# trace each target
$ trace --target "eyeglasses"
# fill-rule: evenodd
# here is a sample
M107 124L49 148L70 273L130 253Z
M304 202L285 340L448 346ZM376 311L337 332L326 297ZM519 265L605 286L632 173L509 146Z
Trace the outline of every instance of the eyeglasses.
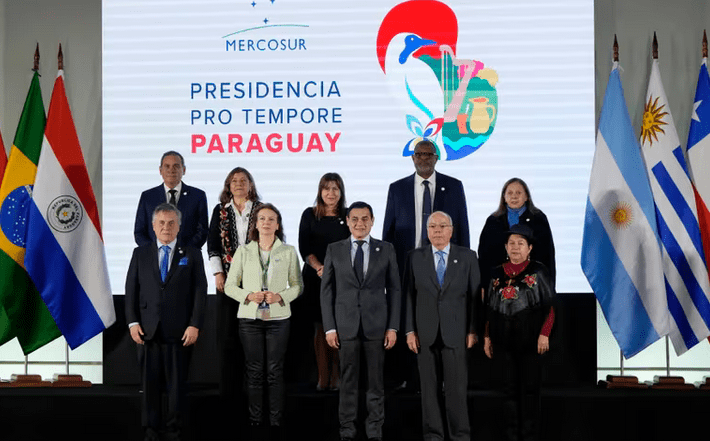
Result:
M430 158L434 156L439 156L435 153L427 152L415 152L414 155L415 157L420 158L426 158L426 159Z

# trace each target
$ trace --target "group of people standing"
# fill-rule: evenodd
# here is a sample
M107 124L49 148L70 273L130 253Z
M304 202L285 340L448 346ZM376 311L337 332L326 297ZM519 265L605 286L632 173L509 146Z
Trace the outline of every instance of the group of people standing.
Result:
M337 173L326 173L319 181L315 203L301 214L298 247L304 264L302 270L295 247L284 243L283 221L277 206L261 202L252 175L240 166L229 172L208 226L205 192L182 183L185 162L179 152L165 152L159 169L165 183L142 193L135 222L136 249L130 264L126 284L126 312L131 338L142 346L143 418L146 440L158 439L162 427L155 383L165 381L170 396L165 438L180 439L180 422L190 350L202 327L206 284L199 248L206 242L218 296L217 323L221 361L221 387L241 383L230 370L240 362L245 367L249 417L253 434L267 428L274 439L281 439L285 396L284 363L291 327L292 301L314 323L313 342L318 373L317 390L339 390L340 438L347 441L357 437L361 356L366 359L365 434L370 441L383 439L385 352L399 343L415 354L421 384L423 435L425 440L469 440L470 432L467 399L467 352L481 337L487 357L501 357L506 367L506 430L509 439L535 439L539 417L540 356L549 350L549 336L554 324L555 264L553 239L545 215L533 205L526 183L515 177L504 184L499 208L488 218L479 241L478 256L470 247L466 201L462 181L436 172L437 148L427 139L417 143L412 158L416 173L390 184L381 241L370 236L375 216L372 207L363 201L346 206L345 183Z

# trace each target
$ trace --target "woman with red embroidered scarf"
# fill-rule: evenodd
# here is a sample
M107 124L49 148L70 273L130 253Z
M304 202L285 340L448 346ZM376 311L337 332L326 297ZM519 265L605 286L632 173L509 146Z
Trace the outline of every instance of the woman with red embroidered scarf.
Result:
M541 358L550 348L549 338L554 322L555 315L553 301L555 296L554 285L546 268L542 263L530 260L530 256L534 243L532 231L528 226L519 224L510 228L505 246L508 258L507 262L493 269L485 298L486 312L484 342L484 351L488 358L501 357L506 368L504 385L505 399L505 409L504 413L506 440L537 440L539 434L540 408Z
M243 167L236 167L230 171L226 178L217 204L213 211L210 223L207 244L210 268L214 276L217 293L217 337L220 372L220 393L225 396L234 396L242 383L243 353L239 339L237 314L239 303L223 294L226 277L236 250L249 242L249 231L254 228L256 219L251 214L256 212L261 204L252 175Z

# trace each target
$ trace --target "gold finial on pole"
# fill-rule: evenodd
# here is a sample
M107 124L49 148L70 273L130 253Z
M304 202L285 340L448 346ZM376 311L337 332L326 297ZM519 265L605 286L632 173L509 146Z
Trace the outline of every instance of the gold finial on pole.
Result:
M658 59L658 44L657 40L656 33L654 30L654 36L652 45L653 53L653 59Z
M708 56L708 43L706 31L704 30L703 34L702 47L702 56L703 58L707 58Z

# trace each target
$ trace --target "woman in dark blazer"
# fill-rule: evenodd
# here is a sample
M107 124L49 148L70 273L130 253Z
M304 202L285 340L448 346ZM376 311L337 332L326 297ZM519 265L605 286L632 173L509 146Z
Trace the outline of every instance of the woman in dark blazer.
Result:
M546 215L534 205L527 185L522 179L515 177L505 183L502 190L498 209L488 217L480 236L478 250L479 263L481 272L481 280L485 283L490 277L492 269L506 262L507 256L504 246L507 239L507 233L513 225L525 225L531 229L536 241L535 247L531 254L531 258L544 264L548 271L554 287L556 273L555 268L555 248L549 224Z
M234 395L242 377L243 355L238 336L238 323L237 319L238 303L224 294L224 284L234 255L237 249L249 242L249 231L254 227L255 219L252 214L261 205L252 175L244 168L238 167L231 170L227 176L217 204L212 213L207 244L210 268L214 276L217 290L217 340L220 357L220 392L224 395Z
M315 206L306 208L302 215L299 230L299 249L304 262L303 272L304 288L303 300L300 308L306 313L315 327L314 346L318 374L317 391L337 388L339 379L338 352L329 347L326 342L322 322L320 303L320 293L321 279L326 251L329 244L349 237L350 232L346 222L346 201L343 179L336 173L327 173L320 178Z

